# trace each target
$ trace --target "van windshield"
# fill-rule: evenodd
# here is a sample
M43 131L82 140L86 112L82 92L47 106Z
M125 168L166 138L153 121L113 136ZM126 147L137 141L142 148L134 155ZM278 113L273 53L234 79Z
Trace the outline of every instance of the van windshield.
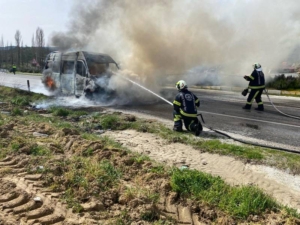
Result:
M106 73L110 71L117 71L115 70L119 68L118 67L117 63L108 55L104 54L98 54L87 52L83 51L86 60L89 72L92 75L96 75L96 76L105 74Z
M106 73L109 67L109 66L108 62L107 64L97 63L90 63L92 62L88 63L88 68L91 75L100 75Z

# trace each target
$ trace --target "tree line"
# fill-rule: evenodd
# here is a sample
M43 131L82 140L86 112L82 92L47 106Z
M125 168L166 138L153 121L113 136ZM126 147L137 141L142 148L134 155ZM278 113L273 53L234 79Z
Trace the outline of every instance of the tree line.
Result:
M32 40L31 47L25 46L23 44L22 36L20 30L17 30L14 37L15 41L14 46L12 42L10 43L5 43L2 35L0 42L0 68L10 70L14 64L16 66L18 71L27 72L41 72L44 65L44 61L46 56L50 52L50 48L45 46L45 37L44 32L42 28L38 27L33 35Z

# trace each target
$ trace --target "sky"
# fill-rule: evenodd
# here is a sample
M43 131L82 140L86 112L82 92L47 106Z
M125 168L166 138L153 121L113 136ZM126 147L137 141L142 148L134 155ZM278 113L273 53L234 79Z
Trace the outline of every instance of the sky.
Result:
M15 42L14 35L18 29L21 33L24 46L31 46L32 37L38 27L42 28L44 32L46 40L46 45L48 44L50 39L53 32L61 32L66 30L67 28L69 17L73 2L72 0L0 0L0 39L3 35L4 44L11 43L15 46Z

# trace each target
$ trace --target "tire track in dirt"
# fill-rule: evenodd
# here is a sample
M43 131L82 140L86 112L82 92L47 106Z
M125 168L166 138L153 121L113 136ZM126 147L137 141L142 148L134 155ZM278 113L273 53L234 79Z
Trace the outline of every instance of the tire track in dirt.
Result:
M27 174L25 167L24 167L28 161L27 159L8 157L1 161L0 162L0 168L2 173L9 172L11 175L6 175L0 178L0 225L16 225L18 224L27 225L44 224L42 225L58 224L96 224L91 221L91 223L89 223L87 219L84 223L84 218L79 219L77 214L72 213L72 209L68 209L66 204L61 202L58 198L59 193L51 192L44 188L43 188L40 180L42 175L40 174Z
M122 182L128 183L130 187L147 186L147 190L154 190L161 193L159 201L155 206L138 196L132 199L126 199L126 187L122 184L121 189L109 192L97 199L92 198L87 201L78 201L83 210L79 214L71 210L62 198L64 189L57 193L45 187L52 184L46 177L47 172L43 173L35 170L36 166L42 164L47 168L47 164L42 163L38 157L28 169L28 164L32 162L33 156L28 153L28 146L24 146L19 149L19 155L10 156L0 161L0 225L35 225L52 224L77 225L110 224L111 219L121 218L123 211L130 212L130 217L134 224L150 224L148 223L137 223L142 219L139 214L154 207L159 209L158 216L165 219L170 217L174 219L174 224L189 224L193 225L210 224L218 218L219 221L232 220L225 215L215 210L202 205L191 203L179 198L170 188L170 184L163 177L159 178L150 173L136 173L150 167L149 162L139 165L131 164L131 156L125 157L127 153L114 149L103 149L101 142L83 140L71 130L65 128L60 131L50 132L49 138L45 140L41 137L34 137L34 141L37 145L48 146L56 155L48 165L54 163L53 171L58 168L54 164L74 155L81 155L88 148L94 149L94 157L99 160L106 159L113 159L116 166L127 166L127 172L131 174L132 178L124 176ZM146 154L158 161L163 161L178 166L188 163L192 167L188 146L182 145L178 152L177 145L167 145L166 141L147 133L140 133L129 131L113 132L111 137L126 145L131 150ZM14 134L13 127L21 133L26 133L26 137L31 137L34 132L48 133L50 126L32 123L28 125L15 123L14 125L7 125L5 129L10 131L5 137L9 137ZM56 178L64 179L64 175L60 174ZM200 160L195 157L195 167ZM119 137L120 133L124 136Z
M0 170L2 175L5 172L9 172L9 176L8 173L0 178L0 225L47 225L54 224L58 225L99 224L99 221L84 217L79 218L79 215L72 213L72 210L68 208L66 204L61 202L58 198L61 193L55 193L43 188L42 181L42 174L29 174L26 172L24 167L29 160L23 157L8 157L0 161ZM195 213L191 206L181 205L176 202L177 195L174 192L166 196L161 196L157 206L162 216L173 218L176 223L180 225L187 224L195 224L200 225L207 224L200 222L199 212ZM202 217L210 218L213 215L206 214L202 211Z

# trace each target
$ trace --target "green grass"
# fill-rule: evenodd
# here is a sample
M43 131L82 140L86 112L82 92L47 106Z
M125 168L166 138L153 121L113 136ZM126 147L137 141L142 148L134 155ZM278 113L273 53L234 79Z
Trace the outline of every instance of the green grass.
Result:
M133 159L133 161L137 163L138 164L142 164L146 161L150 161L150 160L149 156L137 154L136 155Z
M11 111L11 115L14 116L23 116L23 110L17 107L14 107Z
M88 133L82 133L81 136L83 139L94 141L99 140L99 137L97 135Z
M131 128L132 123L124 120L125 119L121 116L116 114L111 114L107 115L101 115L99 118L99 122L103 128L104 129L118 130L122 130Z
M68 109L62 107L52 106L54 107L50 107L48 110L48 112L52 113L55 116L60 116L65 117L72 113L72 111Z
M105 147L105 148L112 149L118 149L129 150L125 148L121 145L121 144L112 139L107 136L102 136L97 138L99 139L97 140L101 140Z
M12 88L1 86L0 87L0 97L1 101L12 102L13 104L20 105L28 105L30 101L31 102L32 102L49 98L50 97L45 96L45 95L27 91L16 88Z
M217 140L208 140L206 141L194 141L192 145L197 148L205 150L214 153L216 153L224 155L232 155L252 160L260 160L264 159L264 155L261 153L261 149L259 148L255 148L249 147L246 145L235 145L223 143L221 141Z
M176 142L182 143L193 146L193 147L202 151L213 153L217 153L223 155L230 155L245 159L261 161L265 158L264 154L261 152L262 148L253 147L245 145L236 145L223 143L217 139L207 140L196 138L194 138L193 134L186 133L178 133L171 130L167 128L159 126L154 132L163 138L173 143L178 143Z
M159 216L160 216L158 211L154 209L150 210L149 210L141 214L141 218L140 216L141 219L149 222L153 222L159 220Z
M235 218L242 219L246 219L250 215L260 215L268 210L276 209L281 207L273 199L254 186L248 186L234 187L227 184L219 177L215 177L209 174L206 174L200 171L194 170L187 170L173 169L171 176L171 185L172 189L181 195L190 198L215 206L226 212Z
M106 129L118 130L127 129L133 129L142 132L147 132L155 134L171 143L182 143L193 147L203 152L215 153L216 154L233 156L246 162L249 162L261 164L262 163L282 170L286 170L293 174L300 174L300 156L292 153L280 152L279 151L260 147L243 144L239 145L225 143L217 139L206 140L201 138L195 138L193 134L187 132L181 133L175 132L164 126L156 122L151 121L151 122L137 118L131 121L128 121L126 115L118 114L110 114L108 115L102 114L92 117L97 121Z
M106 190L110 188L118 182L122 175L121 171L115 168L109 161L105 160L99 162L95 159L88 157L87 158L83 157L78 157L78 156L66 161L67 171L65 174L65 181L67 184L67 188L77 188L81 187L88 191L93 183L95 181L102 190Z
M72 208L72 211L76 213L80 213L83 209L76 197L72 189L70 188L66 190L63 196L63 198L66 202L69 208Z
M166 171L165 167L161 165L159 165L151 167L150 172L152 172L158 174L165 174L166 172Z
M30 100L29 96L18 96L14 97L11 101L12 104L20 106L24 106L29 105L30 101Z
M182 197L205 203L213 208L217 208L237 219L246 219L250 215L260 215L269 210L285 210L287 215L299 217L295 210L281 206L255 186L231 186L225 183L220 177L216 177L194 170L173 168L169 173L169 177L172 189ZM289 153L284 153L268 149L254 147L246 145L235 145L223 143L218 140L206 140L199 138L195 138L193 134L175 132L156 122L138 119L130 120L121 114L98 114L91 118L94 124L99 124L105 129L119 130L128 129L134 129L141 132L147 132L156 134L172 143L181 143L192 146L200 151L232 156L252 162L262 163L283 169L288 169L293 172L300 174L300 156ZM50 181L53 189L61 192L61 186L65 185L64 198L70 207L76 212L80 212L82 208L78 199L82 198L80 191L94 195L100 194L92 192L96 186L103 192L119 185L125 171L125 165L119 165L112 160L98 160L92 148L87 148L82 154L63 160L63 183ZM81 138L90 141L100 141L104 151L109 150L117 154L121 151L129 151L120 144L107 137L82 132L88 124L78 125L81 121L74 123L65 121L68 117L86 115L88 113L58 107L51 109L54 117L44 117L32 112L17 119L25 125L33 121L37 123L47 123L56 128L67 128L81 130ZM48 157L51 153L47 148L33 144L33 139L27 139L20 134L18 138L10 142L6 142L1 137L0 142L1 151L0 157L17 152L26 145L30 147L28 153L40 159ZM140 194L144 198L148 199L150 203L157 203L159 195L155 193L139 190L135 193L127 194ZM159 176L168 172L163 166L157 165L151 168L147 167L139 172L150 172L155 173ZM136 164L141 165L151 159L147 156L136 154L129 155ZM157 220L155 211L149 210L141 214L141 218L148 221ZM0 115L0 125L8 124L17 118L7 115ZM15 105L22 107L22 99L14 98ZM60 116L67 117L61 120ZM52 171L44 171L49 174ZM0 91L0 95L4 93Z
M51 151L50 153L50 150L42 146L34 145L30 148L30 154L34 155L35 156L43 156L50 155Z

